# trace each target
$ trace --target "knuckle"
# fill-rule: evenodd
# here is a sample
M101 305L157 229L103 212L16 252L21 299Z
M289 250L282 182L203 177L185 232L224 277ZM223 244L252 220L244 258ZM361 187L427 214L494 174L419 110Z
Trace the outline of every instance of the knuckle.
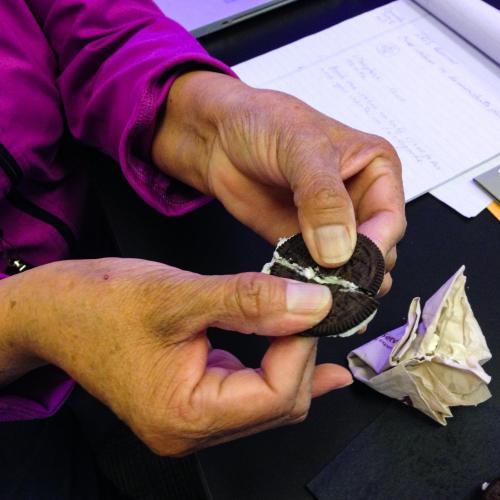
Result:
M307 412L304 412L295 416L294 417L291 421L292 424L297 424L302 422L306 420L308 416L309 411L305 411Z
M384 156L395 158L398 158L397 152L392 144L386 138L376 135L372 135L372 140L376 146Z
M295 397L281 397L268 405L268 413L271 418L278 419L290 419L294 409L296 402Z
M390 274L391 273L387 273L384 278L383 282L377 294L377 297L382 297L386 295L390 290L392 286L392 278Z
M301 416L309 411L310 403L310 398L307 398L300 395L298 387L289 390L281 396L279 406L279 415L286 418L288 420L293 420Z
M287 398L284 403L283 407L284 413L287 417L292 418L294 417L294 412L296 411L297 403L296 395L294 393L294 395Z
M405 215L400 213L396 213L396 217L393 219L393 223L391 227L391 237L390 239L392 247L386 255L386 260L389 260L394 257L397 257L397 253L396 246L402 239L406 233L407 225L407 221Z
M245 274L238 277L235 294L235 299L238 307L243 317L250 319L255 319L260 316L263 306L263 284L261 280L252 274Z
M316 188L313 201L317 209L331 210L334 209L345 209L348 205L347 200L343 197L339 195L338 190L332 187L324 186Z
M397 252L396 247L393 247L389 252L387 255L386 260L386 270L389 271L394 267L397 260Z
M251 320L255 320L262 316L266 311L278 308L282 306L284 299L277 286L272 284L268 277L258 273L245 273L237 276L236 278L234 294L234 300L239 313L245 318Z
M147 447L155 454L161 456L181 457L191 453L202 447L203 443L207 438L206 433L199 430L199 425L192 422L193 418L192 414L187 415L185 411L182 414L187 416L187 420L183 421L180 413L172 412L172 416L168 419L150 418L148 422L141 422L141 426L137 434Z
M182 456L192 452L200 446L207 437L205 430L207 419L199 405L193 404L187 399L187 392L175 380L171 380L168 391L157 390L155 399L146 396L147 404L136 412L130 422L130 426L138 436L155 454L163 456ZM173 389L177 384L179 389Z
M396 150L392 144L388 140L383 137L375 135L371 135L367 141L366 146L370 152L372 157L381 160L386 167L400 175L402 167L400 159Z
M181 437L185 442L200 443L209 438L217 434L220 430L220 425L215 414L200 399L193 401L177 409L173 409L172 416L176 423L176 435Z
M295 203L298 208L304 208L308 206L315 211L323 212L339 210L344 210L350 206L350 201L342 181L332 173L327 173L324 169L314 170L316 169L305 170L301 172L300 181L295 192Z
M305 106L300 100L284 92L268 89L260 89L254 95L255 98L252 103L251 112L259 116L270 114L277 118L280 123L290 123L290 121L294 123L302 118Z
M290 414L293 421L303 421L308 415L311 403L310 398L303 398L296 403Z
M289 122L288 127L288 148L307 165L316 157L330 158L333 164L337 154L336 150L333 148L331 139L328 134L324 133L322 129L315 125L310 123L308 118L307 117L297 123Z
M319 127L313 125L308 127L304 126L301 133L303 138L307 139L306 145L308 144L313 153L331 154L335 151L332 145L332 141L328 134L324 133Z
M408 224L406 217L402 217L400 224L400 239L403 238L403 237L406 232Z
M351 211L351 203L347 196L343 196L339 187L331 185L325 185L325 179L318 179L310 182L305 185L308 186L307 193L297 201L298 208L303 208L307 205L309 209L318 215L328 215L332 213Z

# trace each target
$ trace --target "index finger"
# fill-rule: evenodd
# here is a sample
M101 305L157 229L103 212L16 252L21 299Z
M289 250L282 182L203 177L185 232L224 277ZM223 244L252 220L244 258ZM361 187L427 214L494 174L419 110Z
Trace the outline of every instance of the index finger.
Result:
M275 339L268 349L262 361L261 368L256 370L245 368L238 370L227 370L220 367L209 367L196 386L190 400L199 403L203 406L202 410L207 423L206 427L214 430L210 436L210 440L237 434L241 432L264 427L272 427L276 421L286 422L294 418L293 412L302 410L296 408L296 402L310 356L314 350L316 339L293 336Z
M400 166L394 161L383 158L377 158L357 176L348 182L349 192L353 200L358 220L358 231L366 235L377 244L385 257L403 236L406 228L405 205Z
M298 210L298 218L301 231L310 254L317 263L325 267L337 267L348 261L352 254L356 243L356 221L352 202L341 177L338 151L334 147L329 136L320 127L307 130L301 130L299 134L293 136L293 140L282 169L294 195L294 202Z

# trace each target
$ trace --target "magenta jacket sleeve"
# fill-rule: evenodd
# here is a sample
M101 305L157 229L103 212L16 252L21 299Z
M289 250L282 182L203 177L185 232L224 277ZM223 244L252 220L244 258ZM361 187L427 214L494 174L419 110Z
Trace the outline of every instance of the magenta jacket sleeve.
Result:
M195 39L179 25L165 16L151 0L27 0L57 56L60 72L58 82L69 127L73 135L81 141L102 151L119 162L129 183L146 202L165 215L179 215L199 206L208 199L171 180L151 165L150 151L157 114L175 77L191 67L202 66L233 75L227 66L209 56Z
M63 371L54 366L47 366L30 372L18 380L1 389L0 394L0 422L4 422L45 418L55 414L70 394L75 384ZM0 273L0 280L8 277Z
M230 74L231 70L220 62L210 57L192 36L176 23L166 18L151 0L25 0L44 32L57 58L59 72L57 81L68 126L72 134L81 141L106 153L119 163L129 183L146 202L165 215L180 215L203 204L208 198L171 180L152 165L150 151L157 115L176 76L194 67L203 67ZM75 383L56 367L48 366L29 373L17 381L2 389L0 395L0 421L42 418L52 415L63 404Z

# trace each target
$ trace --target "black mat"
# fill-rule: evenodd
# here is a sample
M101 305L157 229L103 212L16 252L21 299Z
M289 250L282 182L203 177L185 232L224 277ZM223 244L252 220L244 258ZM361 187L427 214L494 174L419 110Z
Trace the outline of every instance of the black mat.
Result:
M355 438L307 487L320 500L366 500L467 499L477 498L482 482L500 477L500 406L491 400L475 408L453 408L455 416L445 428L412 409L397 403L393 404Z

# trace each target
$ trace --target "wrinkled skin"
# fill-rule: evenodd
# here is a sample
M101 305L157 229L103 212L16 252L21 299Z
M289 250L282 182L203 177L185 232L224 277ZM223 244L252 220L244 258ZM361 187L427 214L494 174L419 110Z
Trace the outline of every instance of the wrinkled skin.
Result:
M255 273L226 276L201 276L161 264L135 259L113 258L52 263L2 281L0 288L0 383L6 384L36 367L49 363L57 364L116 413L152 450L163 455L181 455L207 446L305 419L312 398L353 382L348 370L333 364L316 365L316 340L291 335L319 323L333 306L328 288ZM219 199L232 215L274 244L279 237L301 231L312 255L319 264L332 268L350 259L358 230L376 242L385 256L387 272L381 294L390 288L390 272L396 260L396 244L404 233L405 223L400 161L387 141L352 129L321 114L292 97L276 92L255 90L228 76L195 70L178 78L171 89L152 144L152 158L158 167L171 176ZM233 354L210 347L205 331L211 326L273 338L258 370L246 368Z

